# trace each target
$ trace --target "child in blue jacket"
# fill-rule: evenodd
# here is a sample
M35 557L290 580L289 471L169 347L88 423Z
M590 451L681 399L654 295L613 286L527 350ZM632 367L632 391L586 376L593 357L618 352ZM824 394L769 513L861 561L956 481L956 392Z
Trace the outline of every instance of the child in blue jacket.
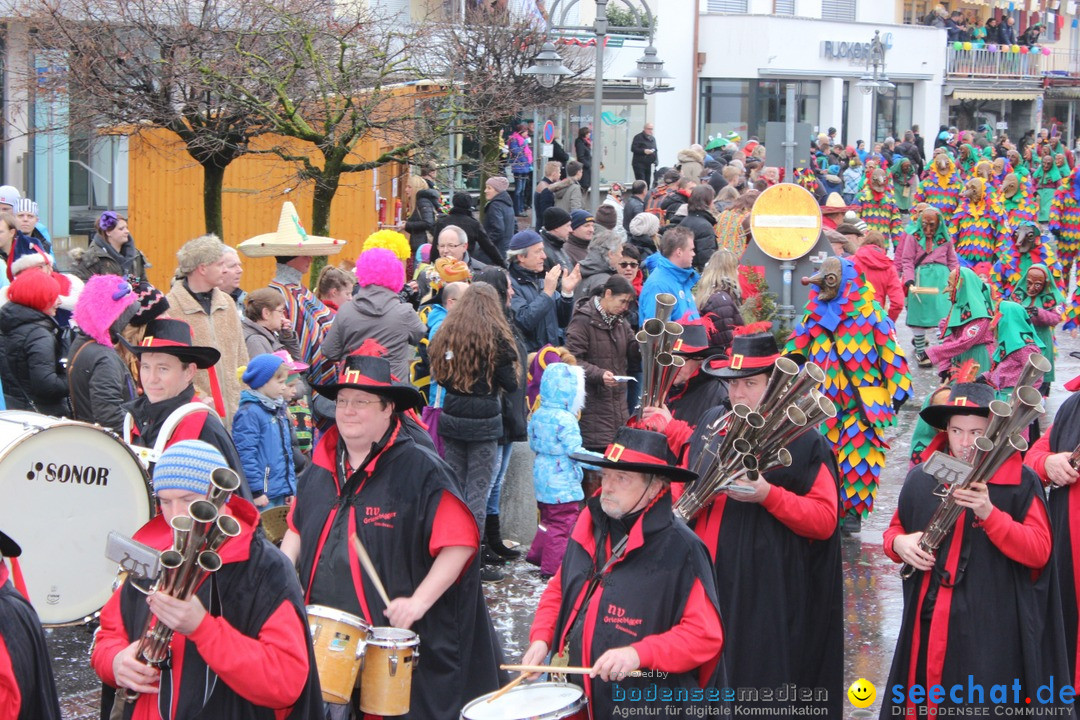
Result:
M284 505L296 492L296 478L290 430L291 424L284 398L290 370L281 357L271 354L261 354L250 360L241 378L248 388L242 391L239 408L233 420L232 435L253 495L255 505L262 509Z
M570 458L569 454L585 452L577 419L585 401L585 379L583 368L560 362L549 366L544 370L540 387L539 406L533 413L528 424L529 443L536 456L533 467L535 494L540 514L540 523L526 559L534 565L539 565L542 578L553 576L560 566L569 537L580 510L580 502L584 499L582 466Z

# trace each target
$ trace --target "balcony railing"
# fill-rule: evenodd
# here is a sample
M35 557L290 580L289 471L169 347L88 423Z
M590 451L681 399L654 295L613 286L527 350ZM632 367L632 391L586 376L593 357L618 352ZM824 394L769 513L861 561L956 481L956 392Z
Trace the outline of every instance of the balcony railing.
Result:
M949 80L960 81L964 80L989 83L1004 79L1009 79L1035 85L1041 81L1046 70L1053 65L1054 54L1046 56L1038 52L1019 53L992 51L985 49L959 50L949 47L947 51L946 74Z

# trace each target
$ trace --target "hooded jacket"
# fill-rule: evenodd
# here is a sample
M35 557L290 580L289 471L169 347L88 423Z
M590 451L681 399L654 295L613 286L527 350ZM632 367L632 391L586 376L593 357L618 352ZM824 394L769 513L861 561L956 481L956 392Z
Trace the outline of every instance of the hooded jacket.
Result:
M495 195L485 206L483 222L483 227L490 241L498 250L502 257L506 257L512 236L517 232L517 226L513 202L507 191L502 191ZM496 259L492 258L490 262L494 263Z
M370 285L360 289L350 302L342 306L327 333L322 347L324 355L331 360L338 361L360 346L367 339L372 338L387 350L385 357L390 363L392 372L401 382L409 379L409 364L414 354L414 347L425 335L426 329L415 310L395 293L380 285Z
M687 148L679 151L677 154L677 166L683 177L698 181L704 170L704 152Z
M271 354L284 348L294 360L303 361L295 332L291 330L274 333L245 317L241 317L241 324L244 334L245 346L248 351L248 360L262 354Z
M439 212L440 197L438 191L429 188L417 191L415 198L415 206L413 212L404 224L404 232L410 237L410 247L413 253L423 244L431 241L428 234L433 231Z
M686 217L681 221L680 226L690 229L694 234L694 241L695 253L692 267L700 272L717 248L716 218L709 212L704 210L694 210L688 212Z
M284 403L274 401L261 393L246 389L241 394L240 407L232 423L232 437L244 468L244 472L255 495L264 493L272 500L296 495L295 465L292 454L291 422Z
M579 267L582 279L575 291L574 299L576 304L580 299L590 296L596 288L603 286L614 272L608 261L607 254L596 248L591 248Z
M585 372L583 368L558 362L545 369L540 384L539 406L533 413L528 425L529 446L536 454L533 466L533 483L537 502L547 504L578 502L584 499L582 484L583 472L581 466L569 457L570 454L584 451L578 417L585 403Z
M58 325L53 318L38 310L13 302L9 302L0 309L0 323L6 367L2 380L7 408L29 410L58 417L70 415L68 400L69 389L65 370L60 361L66 351Z
M549 187L555 199L555 206L560 208L569 213L575 210L584 208L583 193L581 185L578 180L567 178L552 184Z
M882 248L872 245L863 245L856 252L853 260L857 270L863 278L864 283L869 282L874 288L876 302L884 307L888 298L888 317L895 322L904 306L904 293L893 262Z
M699 273L691 268L681 268L675 265L660 253L655 253L647 258L643 264L648 276L642 288L639 300L640 305L639 316L643 320L655 317L655 296L659 293L670 293L676 297L676 304L670 318L675 321L697 319L700 315L694 302L692 291L699 278Z
M612 441L617 431L629 418L626 387L623 382L610 387L602 381L606 370L615 375L626 375L630 364L639 360L640 352L629 324L619 316L609 326L596 307L592 297L585 297L576 303L575 311L566 330L566 347L575 357L586 374L586 405L580 423L583 442L586 447L603 449Z

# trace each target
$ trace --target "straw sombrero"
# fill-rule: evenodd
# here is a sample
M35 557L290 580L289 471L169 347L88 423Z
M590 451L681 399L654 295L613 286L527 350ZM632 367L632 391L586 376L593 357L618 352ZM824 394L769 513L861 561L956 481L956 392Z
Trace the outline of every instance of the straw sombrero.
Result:
M339 253L344 247L345 241L310 235L304 229L293 203L287 201L283 205L276 232L259 235L246 240L238 245L237 249L249 257L292 256L325 256Z

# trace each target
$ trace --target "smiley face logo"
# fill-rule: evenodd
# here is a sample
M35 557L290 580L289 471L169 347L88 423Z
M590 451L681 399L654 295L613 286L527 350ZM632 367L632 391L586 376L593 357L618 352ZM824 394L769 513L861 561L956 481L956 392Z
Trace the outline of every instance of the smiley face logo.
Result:
M859 709L867 708L873 703L876 698L876 689L874 685L864 678L859 678L849 686L847 694L848 698L852 705Z

